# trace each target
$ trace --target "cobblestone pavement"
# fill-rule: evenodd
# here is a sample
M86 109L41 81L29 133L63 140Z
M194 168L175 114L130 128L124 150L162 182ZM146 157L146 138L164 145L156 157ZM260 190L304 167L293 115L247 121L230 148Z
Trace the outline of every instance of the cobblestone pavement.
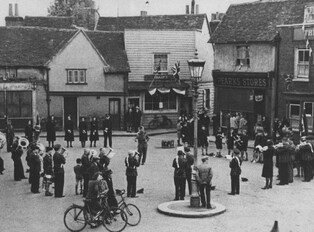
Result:
M276 186L278 181L274 180L273 190L262 190L265 179L261 177L262 165L244 162L242 166L242 177L248 178L248 182L241 182L240 195L231 197L227 194L230 190L229 162L224 158L209 158L214 172L213 184L216 188L212 193L213 201L225 205L227 210L224 214L209 218L190 219L166 216L157 212L157 206L161 203L172 200L174 196L173 174L172 161L176 154L176 148L161 149L161 140L175 139L176 134L168 134L152 136L149 145L147 163L139 168L138 188L144 188L144 194L139 194L139 198L127 198L126 200L135 204L142 210L142 220L137 227L126 227L125 231L159 231L166 232L199 231L232 232L261 231L270 232L275 220L279 221L279 232L312 232L314 227L314 182L304 183L300 178L296 178L292 184L285 186ZM5 162L5 168L4 175L0 175L0 202L1 206L0 215L1 220L0 227L1 232L27 231L32 232L43 231L60 232L67 231L63 223L63 214L67 207L74 203L82 204L82 197L75 195L74 186L75 182L73 168L76 158L80 157L83 151L79 146L79 141L74 141L74 148L69 148L67 162L65 166L65 198L45 197L42 189L40 194L31 194L28 179L17 182L13 181L13 163L11 155L2 150L1 155ZM133 137L113 137L113 147L116 153L111 163L113 174L114 188L126 188L125 168L123 161L129 149L136 149L136 144ZM105 231L103 227L92 229L86 227L84 231ZM214 143L210 143L210 152L214 151ZM22 158L26 169L25 153ZM62 138L58 138L58 142L64 145ZM274 168L274 172L276 175L278 169Z

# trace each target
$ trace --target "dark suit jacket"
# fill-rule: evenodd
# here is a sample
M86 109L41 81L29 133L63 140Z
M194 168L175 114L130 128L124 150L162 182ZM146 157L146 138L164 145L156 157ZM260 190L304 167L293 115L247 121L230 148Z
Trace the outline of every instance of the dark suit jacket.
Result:
M232 176L236 176L241 174L241 166L242 162L240 158L238 158L234 157L230 162L229 166L231 169L230 175Z

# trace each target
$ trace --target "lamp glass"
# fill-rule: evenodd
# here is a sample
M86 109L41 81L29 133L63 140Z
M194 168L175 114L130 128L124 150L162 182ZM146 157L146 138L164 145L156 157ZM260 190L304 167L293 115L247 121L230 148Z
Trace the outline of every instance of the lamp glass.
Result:
M201 60L202 59L194 58L196 59L189 60L188 63L191 76L192 80L193 81L197 81L197 82L201 80L202 74L204 69L205 61Z

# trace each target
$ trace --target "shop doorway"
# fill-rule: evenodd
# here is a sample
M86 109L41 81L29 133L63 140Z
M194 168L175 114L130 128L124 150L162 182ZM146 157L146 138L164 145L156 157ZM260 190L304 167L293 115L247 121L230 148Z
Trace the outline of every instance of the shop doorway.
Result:
M64 97L64 121L66 120L68 115L72 115L71 116L74 126L75 130L77 127L77 97Z
M120 107L121 103L120 99L112 98L113 99L109 99L109 114L111 115L112 123L112 129L116 130L120 130L120 114L121 116Z

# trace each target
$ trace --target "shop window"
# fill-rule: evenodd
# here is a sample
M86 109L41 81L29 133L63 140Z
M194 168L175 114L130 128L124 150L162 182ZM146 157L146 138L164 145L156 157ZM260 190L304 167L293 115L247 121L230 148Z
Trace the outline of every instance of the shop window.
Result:
M300 122L300 104L298 103L292 103L290 104L289 105L289 112L290 124L293 130L297 130L297 131L299 130Z
M168 73L168 54L163 54L159 53L161 54L154 54L154 72L157 73Z
M68 69L67 72L67 84L86 84L86 70L82 70Z
M240 68L245 67L249 68L250 66L250 61L249 50L249 46L237 46L237 53L236 66L238 66L240 70Z
M309 77L309 68L310 54L310 50L305 48L303 49L298 49L300 48L296 49L296 54L295 61L296 59L295 70L295 76L298 78L304 79L308 79Z
M306 120L307 128L308 128L308 132L312 132L313 130L313 115L314 115L313 111L314 107L314 102L304 102L304 112L303 112L305 116Z
M151 95L147 92L145 95L145 111L150 111L169 110L177 110L177 98L176 94L171 92L167 94L162 94L157 92L153 95Z

